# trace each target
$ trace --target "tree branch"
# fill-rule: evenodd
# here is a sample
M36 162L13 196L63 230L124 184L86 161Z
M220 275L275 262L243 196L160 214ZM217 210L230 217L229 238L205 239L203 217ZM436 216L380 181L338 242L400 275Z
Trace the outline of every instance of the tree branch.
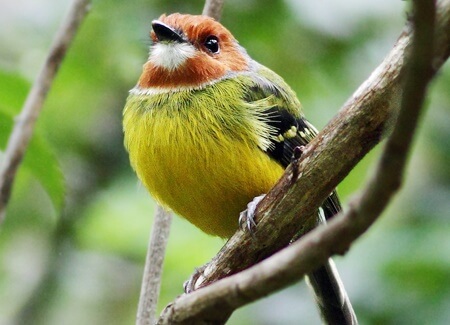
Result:
M414 134L423 104L427 87L435 73L437 67L433 67L433 51L435 44L434 26L435 16L435 10L434 1L422 0L414 0L413 15L414 34L412 46L407 63L404 68L404 85L400 111L398 115L395 127L385 146L373 177L369 180L365 190L351 205L349 210L346 214L350 220L366 224L366 229L372 224L385 208L394 194L401 186L404 171ZM447 24L448 31L450 31L450 24ZM447 23L450 19L447 16Z
M238 231L226 244L211 262L194 284L195 289L247 268L288 245L290 240L317 210L324 200L362 158L382 139L383 132L394 111L398 111L402 90L402 81L400 74L404 64L404 58L411 41L410 25L406 27L393 49L381 64L350 98L344 105L339 112L306 148L296 166L290 165L281 179L261 202L257 209L255 217L258 223L257 230L252 237L248 232ZM450 24L450 0L439 1L439 12L436 31L438 38L433 60L436 71L449 56Z
M450 0L443 0L438 3L435 33L434 53L430 30L420 26L433 26L432 4L426 1L418 3L420 13L415 20L419 29L414 38L414 46L409 53L412 34L410 26L406 27L394 48L383 62L346 103L339 113L307 148L298 162L290 166L281 180L270 192L257 209L256 217L259 222L254 238L241 230L236 233L193 283L194 287L200 287L245 269L287 245L287 241L299 230L292 226L302 224L317 209L332 190L381 138L382 131L399 107L403 86L403 80L406 80L402 102L402 112L398 118L397 125L385 149L376 172L359 199L352 203L349 210L331 220L327 226L316 229L289 247L255 266L189 294L180 297L167 307L161 316L158 324L223 323L236 308L284 287L296 281L322 263L331 255L345 253L355 239L365 232L377 217L399 186L411 141L428 81L447 59L450 53ZM404 73L405 53L425 58L423 62L412 59L411 67ZM402 151L399 158L393 158L397 151ZM432 53L433 70L429 65ZM428 49L429 53L416 53ZM398 175L398 180L393 179L393 175ZM423 79L418 82L410 79Z
M91 0L74 0L71 7L60 28L57 33L46 59L31 89L13 130L9 138L0 172L0 223L4 221L5 210L10 197L13 184L16 173L26 151L29 142L32 136L35 124L41 110L47 94L51 87L54 78L65 55L90 7Z
M210 16L211 17L218 21L220 20L222 12L224 1L225 0L206 0L205 3L202 13L202 15Z
M142 282L136 321L136 325L149 325L155 323L156 311L160 291L160 287L162 275L162 270L165 254L166 246L167 246L172 218L172 214L160 206L158 205L156 208L152 230L148 248Z

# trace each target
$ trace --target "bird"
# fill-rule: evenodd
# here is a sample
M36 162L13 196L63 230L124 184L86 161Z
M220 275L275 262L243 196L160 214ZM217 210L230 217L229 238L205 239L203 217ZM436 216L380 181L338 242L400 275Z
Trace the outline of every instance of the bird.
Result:
M251 58L228 29L212 18L206 16L175 13L168 15L164 14L152 22L150 53L135 87L130 90L123 112L124 143L129 155L130 163L138 177L156 201L164 207L171 210L208 234L225 238L231 237L237 230L247 205L268 192L279 179L290 162L296 148L307 145L317 134L317 130L304 116L301 104L295 92L279 75ZM356 317L333 262L331 260L309 275L309 282L316 295L316 300L324 320L334 324L356 324ZM318 212L318 222L324 222L342 209L337 195L334 191L322 204L323 216ZM253 225L252 215L248 214L244 224Z

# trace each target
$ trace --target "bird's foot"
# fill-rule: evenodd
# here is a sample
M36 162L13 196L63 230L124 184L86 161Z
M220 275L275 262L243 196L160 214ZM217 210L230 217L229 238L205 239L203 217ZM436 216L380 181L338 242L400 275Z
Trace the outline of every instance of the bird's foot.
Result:
M196 268L194 272L188 280L184 282L183 286L184 288L184 292L187 294L192 292L199 288L202 282L202 278L204 278L203 274L208 264L206 264L198 268Z
M247 209L241 212L239 218L239 225L241 229L245 231L245 230L249 231L252 236L255 231L256 227L256 223L254 219L256 209L258 205L261 201L266 195L267 194L262 194L262 195L255 197L252 201L247 204Z

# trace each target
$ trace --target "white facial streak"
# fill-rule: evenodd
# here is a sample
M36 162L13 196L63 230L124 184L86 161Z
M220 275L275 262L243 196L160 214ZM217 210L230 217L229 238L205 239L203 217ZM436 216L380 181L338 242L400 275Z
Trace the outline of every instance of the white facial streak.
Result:
M192 44L186 43L171 42L169 43L163 42L159 42L152 46L150 55L149 60L156 66L164 68L170 71L174 70L183 64L187 59L192 58L195 54L196 50Z

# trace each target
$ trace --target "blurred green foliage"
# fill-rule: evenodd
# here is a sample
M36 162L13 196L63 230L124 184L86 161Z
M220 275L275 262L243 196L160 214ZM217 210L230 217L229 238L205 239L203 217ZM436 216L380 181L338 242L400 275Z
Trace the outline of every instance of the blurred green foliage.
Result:
M37 130L32 138L22 163L22 169L28 170L40 183L46 191L52 201L54 208L60 213L64 198L64 187L63 176L61 172L57 158L46 138ZM0 71L1 88L0 99L0 149L5 148L10 134L12 131L14 121L20 121L19 115L22 104L21 100L26 96L29 85L24 79L19 76L5 73L4 71Z
M92 8L62 66L39 119L35 134L15 184L6 219L0 231L0 324L131 324L134 319L154 206L150 197L139 184L131 169L122 143L121 112L129 89L133 88L148 54L150 21L165 12L201 13L203 1L144 1L94 0ZM450 320L450 235L449 211L450 207L450 73L447 64L431 87L427 111L418 134L403 188L381 220L337 263L360 320L364 324L448 324ZM222 21L255 59L279 73L297 91L310 121L321 129L384 57L400 34L405 16L402 2L358 2L274 0L248 1L227 0ZM4 149L14 120L43 61L54 34L69 5L69 1L44 0L39 2L22 0L13 3L0 2L0 151ZM175 218L164 270L160 308L182 292L182 284L197 266L202 265L218 251L224 241L203 234L183 220ZM229 324L314 324L319 322L311 297L302 283L236 312ZM361 186L379 154L378 147L364 159L338 188L345 203Z

